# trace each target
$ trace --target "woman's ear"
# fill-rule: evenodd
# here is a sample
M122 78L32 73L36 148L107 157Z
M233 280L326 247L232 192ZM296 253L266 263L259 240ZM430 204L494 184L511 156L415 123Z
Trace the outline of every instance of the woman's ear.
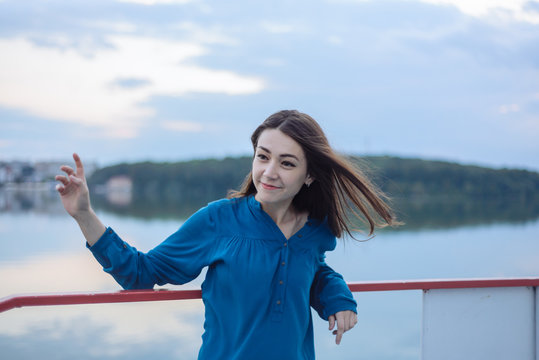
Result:
M308 188L311 185L314 180L313 176L312 178L311 175L307 175L306 182L305 180L305 184Z

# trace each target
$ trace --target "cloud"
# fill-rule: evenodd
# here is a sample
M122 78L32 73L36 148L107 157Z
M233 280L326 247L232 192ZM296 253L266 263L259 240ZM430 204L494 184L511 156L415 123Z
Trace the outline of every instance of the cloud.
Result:
M285 34L293 32L295 29L293 25L281 23L267 21L263 21L260 25L264 30L270 33L277 34Z
M181 96L191 92L236 95L257 93L263 90L264 82L259 78L242 76L231 71L210 69L195 65L190 60L208 53L208 49L196 43L175 41L146 37L118 36L105 37L108 46L95 47L90 51L81 52L66 45L60 48L52 46L39 46L22 37L0 39L0 54L10 54L0 57L0 106L24 110L33 115L54 120L76 123L104 128L108 136L129 138L137 135L139 129L154 113L154 109L144 105L153 96ZM54 39L55 43L69 44L66 38Z
M504 18L505 17L513 18L519 21L529 22L535 24L539 24L539 14L531 10L529 4L529 0L513 0L509 1L505 0L421 0L419 1L439 5L449 5L454 6L459 9L462 13L476 17L484 17L491 16Z
M519 112L520 110L520 106L517 104L504 104L499 107L499 113L502 114L506 114L510 113Z
M513 19L518 21L527 22L534 24L539 24L539 13L537 10L536 2L528 0L439 0L417 0L417 1L430 4L446 6L452 6L456 8L461 12L469 16L496 19ZM331 3L359 3L376 2L372 0L326 0Z
M187 34L187 39L188 39L197 43L208 44L217 44L230 45L234 46L240 42L236 39L226 35L226 29L216 25L210 25L202 26L189 21L176 24L170 27L174 30L179 30Z
M282 58L273 57L269 58L266 58L261 60L261 64L265 66L272 67L282 67L286 65L286 61Z
M327 37L327 41L331 44L336 45L343 45L344 43L344 39L343 41L342 37L335 35L331 35Z
M125 21L116 21L94 20L89 21L85 20L81 20L81 24L89 28L96 29L100 29L108 32L119 33L134 33L137 29L137 25L131 22Z
M201 124L193 122L183 121L163 121L162 123L161 121L161 126L166 130L167 130L178 132L200 132L203 130L203 126Z
M0 139L0 148L7 147L14 145L14 142L10 140Z
M117 0L118 2L127 3L131 3L145 5L160 5L179 4L185 4L190 2L193 0Z

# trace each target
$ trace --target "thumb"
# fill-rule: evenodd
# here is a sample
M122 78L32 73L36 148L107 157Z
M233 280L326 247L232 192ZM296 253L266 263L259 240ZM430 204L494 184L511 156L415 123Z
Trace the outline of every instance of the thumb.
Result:
M330 315L328 318L329 326L329 330L332 330L334 328L335 324L335 317L334 315Z

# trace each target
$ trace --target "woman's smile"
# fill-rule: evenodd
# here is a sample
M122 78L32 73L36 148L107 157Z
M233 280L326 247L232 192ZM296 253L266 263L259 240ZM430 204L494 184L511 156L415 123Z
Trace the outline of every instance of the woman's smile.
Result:
M261 182L262 187L267 190L273 190L280 189L280 187L276 186Z

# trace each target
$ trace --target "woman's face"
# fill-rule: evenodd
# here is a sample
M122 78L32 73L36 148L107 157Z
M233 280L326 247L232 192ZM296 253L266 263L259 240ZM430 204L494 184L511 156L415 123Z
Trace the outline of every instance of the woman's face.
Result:
M252 168L252 178L257 191L255 198L262 204L281 205L288 206L294 197L299 191L304 184L310 184L312 180L307 173L307 163L304 152L300 145L294 140L279 130L275 129L266 129L260 134L255 152Z

